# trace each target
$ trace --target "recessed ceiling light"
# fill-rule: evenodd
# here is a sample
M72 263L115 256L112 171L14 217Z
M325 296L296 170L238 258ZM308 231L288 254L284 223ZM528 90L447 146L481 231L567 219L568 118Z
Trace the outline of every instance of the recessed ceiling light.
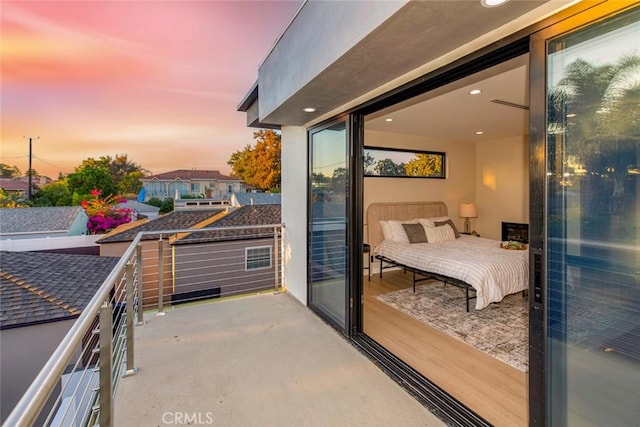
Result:
M482 135L485 133L482 131L476 131L475 134L478 135Z
M483 6L489 8L500 6L510 0L481 0L482 7Z
M474 95L480 94L483 91L479 89L474 89L470 91L469 94Z
M303 109L304 112L311 113L316 111L316 109L312 107L308 107Z
M386 118L385 121L387 122L391 122L394 120L391 118Z

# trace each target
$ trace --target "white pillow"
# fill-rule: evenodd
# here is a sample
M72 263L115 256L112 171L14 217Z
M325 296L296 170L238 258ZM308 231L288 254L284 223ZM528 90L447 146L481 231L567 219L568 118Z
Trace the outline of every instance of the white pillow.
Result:
M456 239L454 230L450 225L446 224L446 225L435 227L424 227L427 238L428 243L437 243L449 241L452 241Z
M421 218L418 220L421 225L426 228L429 227L435 227L435 223L430 219L426 218Z
M380 223L383 235L383 239L386 240L392 240L392 234L391 229L388 223L388 221L380 221Z
M409 220L405 221L389 220L388 223L390 228L391 234L391 240L396 242L405 243L410 243L402 224L414 224L418 223L418 220Z

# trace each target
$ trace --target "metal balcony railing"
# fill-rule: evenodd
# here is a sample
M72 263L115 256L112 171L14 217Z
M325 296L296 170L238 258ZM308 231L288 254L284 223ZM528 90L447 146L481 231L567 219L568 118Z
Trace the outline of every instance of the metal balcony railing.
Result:
M206 299L258 292L270 289L280 290L282 284L281 235L284 226L279 224L257 226L167 230L139 233L74 324L2 426L111 426L113 422L113 401L120 379L137 373L134 346L135 328L144 325L144 310L155 311L157 315L164 315L166 307Z

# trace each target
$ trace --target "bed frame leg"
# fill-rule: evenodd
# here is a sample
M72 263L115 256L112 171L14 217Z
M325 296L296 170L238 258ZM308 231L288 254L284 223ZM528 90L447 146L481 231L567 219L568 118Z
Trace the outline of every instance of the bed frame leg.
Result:
M465 287L466 299L466 312L469 312L469 291L468 286L466 289Z
M415 294L416 290L416 273L414 269L413 271L413 291Z
M380 258L380 263L379 278L382 279L383 262L383 260L384 259Z

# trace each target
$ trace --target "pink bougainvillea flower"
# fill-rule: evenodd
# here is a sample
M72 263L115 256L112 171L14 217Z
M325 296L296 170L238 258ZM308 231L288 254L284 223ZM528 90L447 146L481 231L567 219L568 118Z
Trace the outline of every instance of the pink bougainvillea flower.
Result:
M101 193L101 191L97 189L93 189L91 192L91 195L94 197L98 197Z

